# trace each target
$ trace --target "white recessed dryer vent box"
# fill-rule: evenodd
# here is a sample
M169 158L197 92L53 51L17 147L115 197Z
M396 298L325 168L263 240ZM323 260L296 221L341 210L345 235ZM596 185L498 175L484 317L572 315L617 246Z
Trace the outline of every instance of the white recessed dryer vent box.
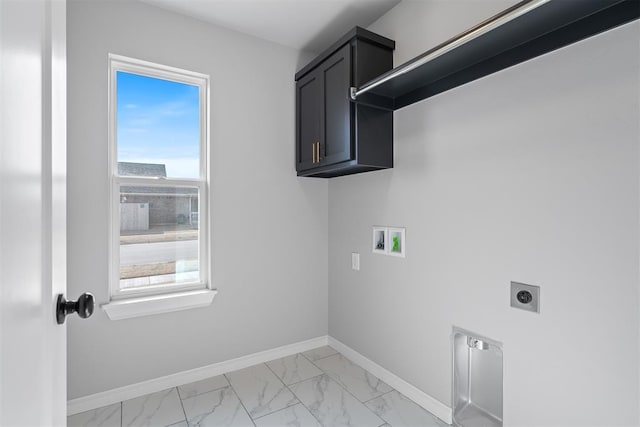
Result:
M477 334L454 326L452 335L453 355L453 425L460 427L503 427L503 359L502 344Z

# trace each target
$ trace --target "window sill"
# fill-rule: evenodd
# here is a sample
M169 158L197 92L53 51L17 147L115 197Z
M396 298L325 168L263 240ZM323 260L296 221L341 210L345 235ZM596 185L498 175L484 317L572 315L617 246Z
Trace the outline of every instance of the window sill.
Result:
M208 306L212 303L217 291L215 290L206 289L202 290L183 292L122 300L117 300L101 306L111 320L118 320L152 315Z

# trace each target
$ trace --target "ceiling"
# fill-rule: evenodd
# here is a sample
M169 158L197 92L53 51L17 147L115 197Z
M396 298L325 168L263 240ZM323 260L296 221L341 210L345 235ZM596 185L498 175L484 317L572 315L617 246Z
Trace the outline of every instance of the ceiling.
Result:
M363 27L368 26L401 1L399 0L140 0L146 3L189 16L227 28L297 49L318 53L333 43L336 39L356 25Z

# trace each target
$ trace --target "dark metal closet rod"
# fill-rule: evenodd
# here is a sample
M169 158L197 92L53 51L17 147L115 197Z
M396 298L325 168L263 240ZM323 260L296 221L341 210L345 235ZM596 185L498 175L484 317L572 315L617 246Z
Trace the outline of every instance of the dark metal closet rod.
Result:
M418 58L397 69L390 74L385 76L366 85L359 89L352 87L350 95L353 100L356 100L357 96L361 95L382 84L399 76L409 72L453 50L507 23L547 3L552 0L525 0L500 13L478 25L440 45Z

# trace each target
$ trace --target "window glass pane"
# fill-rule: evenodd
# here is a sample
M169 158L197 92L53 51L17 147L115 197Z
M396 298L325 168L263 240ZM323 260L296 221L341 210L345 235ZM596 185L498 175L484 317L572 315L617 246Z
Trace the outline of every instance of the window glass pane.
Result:
M198 188L146 186L121 186L120 193L120 289L127 289L166 284L182 284L199 282L199 199Z
M174 178L200 178L200 103L198 86L119 71L116 74L116 125L118 174L126 176L158 176Z

